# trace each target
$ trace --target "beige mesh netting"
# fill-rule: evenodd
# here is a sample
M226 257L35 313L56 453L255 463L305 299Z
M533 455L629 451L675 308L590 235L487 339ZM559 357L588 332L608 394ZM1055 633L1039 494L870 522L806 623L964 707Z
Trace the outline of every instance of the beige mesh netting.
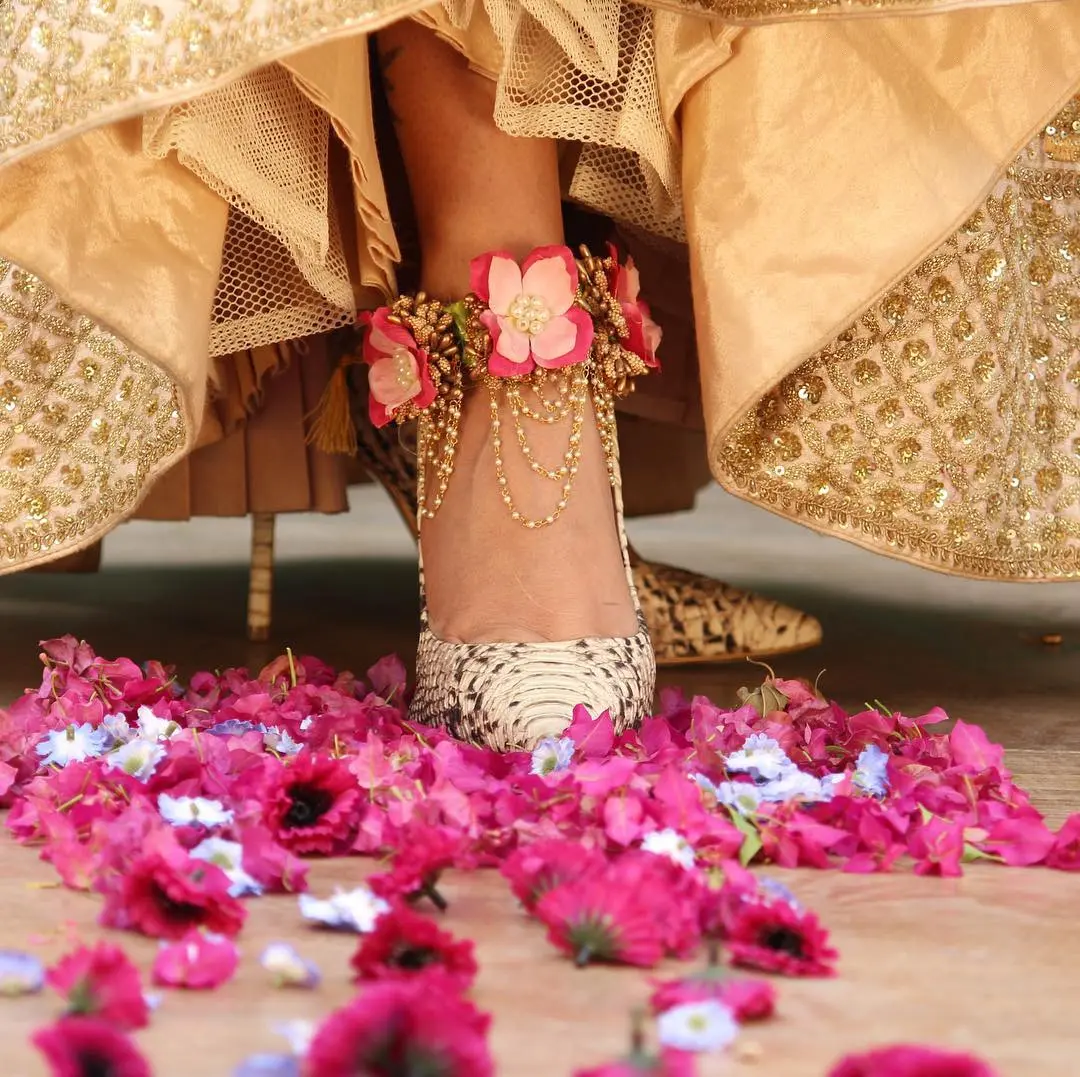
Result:
M578 147L567 193L574 201L653 234L681 241L684 233L680 195L680 148L673 118L674 104L663 102L657 76L657 35L663 35L667 58L680 47L670 40L687 18L624 0L443 0L443 6L418 14L497 80L495 120L514 135L557 138ZM230 203L231 209L211 335L212 354L221 355L317 333L348 322L355 316L354 301L327 174L331 118L302 91L285 68L273 63L192 101L145 116L144 145L148 154L161 157L175 150L180 160ZM352 206L340 207L342 221L356 217ZM722 62L722 50L711 49L709 63ZM378 170L378 161L363 161L364 172ZM693 37L707 39L698 26ZM386 206L373 208L390 218Z
M519 136L556 138L580 144L580 154L567 192L572 199L619 220L674 239L684 238L679 176L680 158L678 139L663 117L656 67L656 20L672 17L643 5L614 0L543 0L527 4L517 0L488 0L482 5L501 54L495 59L480 57L481 66L496 67L498 78L495 118L501 128ZM471 53L473 27L480 14L475 0L442 0L451 26L462 35L462 48Z
M329 117L298 90L287 70L273 64L179 106L148 114L144 120L145 152L160 157L175 149L181 162L230 203L231 208L211 334L211 354L220 355L311 334L344 324L355 317L353 297L336 215L332 210L328 177Z

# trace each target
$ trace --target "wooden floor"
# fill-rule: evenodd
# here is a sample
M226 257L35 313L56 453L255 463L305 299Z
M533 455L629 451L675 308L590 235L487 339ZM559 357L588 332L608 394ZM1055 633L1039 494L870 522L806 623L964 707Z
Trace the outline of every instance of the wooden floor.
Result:
M1055 823L1080 805L1080 587L998 587L942 579L829 543L725 499L713 497L695 517L638 525L636 538L646 553L764 587L821 615L828 636L822 649L780 663L784 675L824 675L824 687L849 707L875 697L912 715L937 702L958 717L980 722L1007 747L1009 764ZM1080 980L1080 874L975 866L963 880L847 876L833 872L775 873L823 917L841 953L840 975L833 981L780 981L780 1017L745 1034L761 1051L756 1061L730 1057L703 1060L700 1073L822 1077L839 1054L873 1044L906 1039L982 1052L1007 1077L1079 1077L1080 1031L1075 1004ZM121 533L102 576L77 580L27 576L0 580L0 691L8 699L37 677L34 640L68 630L88 638L103 653L176 661L183 671L229 663L258 665L286 643L360 670L385 651L406 652L414 636L415 582L407 540L369 498L355 515L329 524L297 522L283 544L296 558L280 570L276 639L264 648L242 641L244 566L189 563L243 554L243 523ZM627 1013L647 995L647 976L629 970L574 970L551 950L538 927L521 917L497 875L452 879L447 927L477 940L482 967L477 1002L495 1012L493 1043L502 1077L560 1077L616 1054L625 1039ZM305 929L292 899L263 899L252 904L240 977L219 993L168 996L141 1039L160 1077L227 1077L245 1053L276 1049L273 1021L318 1017L351 996L346 974L351 941ZM0 837L0 948L32 949L47 959L60 953L65 922L93 938L97 900L47 887L53 873L29 852ZM56 1012L52 999L0 1000L0 1077L40 1077L45 1071L25 1042L29 1032ZM325 983L317 993L276 992L265 983L255 962L264 943L287 938L322 967ZM743 668L678 670L666 680L724 701L755 675ZM362 878L364 862L316 863L311 878L318 893ZM124 937L130 953L148 965L155 944ZM173 557L172 565L150 566L148 533L156 556ZM359 545L379 560L341 559ZM1038 642L1047 631L1064 636L1059 647Z

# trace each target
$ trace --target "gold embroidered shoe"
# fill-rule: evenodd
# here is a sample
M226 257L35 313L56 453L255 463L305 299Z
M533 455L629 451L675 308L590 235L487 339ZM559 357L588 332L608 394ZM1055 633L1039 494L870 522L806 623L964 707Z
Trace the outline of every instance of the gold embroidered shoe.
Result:
M623 523L614 404L615 396L631 391L634 378L653 368L659 331L637 299L636 274L610 257L596 258L583 249L579 260L565 247L545 247L533 252L519 267L509 255L489 254L473 261L473 292L458 303L445 303L422 294L401 296L363 319L367 330L358 360L368 366L368 411L373 427L416 420L416 525L438 513L453 475L465 392L484 392L490 401L490 437L499 492L513 520L530 530L554 525L570 501L582 456L582 433L591 407L606 458L627 581L636 614L636 631L622 638L592 637L562 641L457 643L437 637L429 622L421 572L422 615L411 716L419 722L442 726L455 735L500 750L531 748L541 739L562 733L579 703L595 714L608 710L618 731L636 724L651 711L655 686L655 659L646 623L636 596ZM546 516L530 516L520 510L504 465L504 454L516 447L532 473L554 484L553 503ZM532 423L568 429L562 462L552 467L539 463L528 442ZM402 509L407 499L396 480L390 485Z

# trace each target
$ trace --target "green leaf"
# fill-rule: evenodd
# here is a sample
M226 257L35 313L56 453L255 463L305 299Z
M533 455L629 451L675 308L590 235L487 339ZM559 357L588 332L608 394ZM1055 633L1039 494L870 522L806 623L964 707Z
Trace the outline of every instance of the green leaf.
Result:
M753 833L745 836L739 851L739 860L741 865L745 867L749 865L762 847L762 841L756 829Z
M1004 863L1003 859L995 854L988 853L979 849L969 842L965 842L963 848L962 863L970 863L981 860L985 860L997 863Z
M734 825L743 835L743 840L739 853L739 861L745 868L761 849L763 844L757 827L754 822L743 815L736 809L729 806L727 810Z

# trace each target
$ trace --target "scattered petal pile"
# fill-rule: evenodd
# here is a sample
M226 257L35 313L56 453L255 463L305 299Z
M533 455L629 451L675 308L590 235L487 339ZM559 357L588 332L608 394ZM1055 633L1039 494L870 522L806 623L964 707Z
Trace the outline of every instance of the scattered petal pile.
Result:
M658 716L617 737L610 717L577 709L563 737L545 740L531 753L496 754L408 722L404 666L396 659L382 659L363 680L288 652L254 676L241 668L195 675L185 686L162 664L105 659L67 636L42 644L43 681L0 714L0 801L15 839L38 847L68 887L101 894L101 924L162 939L152 976L160 986L213 989L234 975L247 900L268 893L299 893L302 916L318 926L361 935L351 963L359 994L295 1050L249 1058L245 1072L333 1077L355 1072L358 1058L401 1057L417 1071L478 1077L494 1071L485 1038L488 1020L466 997L478 969L471 941L457 939L427 915L448 908L440 882L445 871L497 867L553 945L579 966L602 961L650 968L665 958L691 959L706 946L711 956L703 974L657 984L652 1000L659 1053L650 1055L638 1030L628 1059L584 1074L690 1074L696 1051L724 1049L743 1023L771 1016L776 994L770 982L732 976L728 965L798 976L832 975L837 957L820 922L784 889L745 870L751 864L956 875L972 859L1080 870L1080 813L1054 834L1003 765L1003 752L976 727L958 721L946 735L927 731L948 717L938 710L914 719L875 706L850 715L802 682L769 678L731 710L668 691ZM70 1058L101 1056L122 1077L148 1072L125 1033L149 1020L138 973L118 948L103 944L75 951L44 976L65 1001L67 1013L35 1040L57 1072L81 1073ZM307 893L305 856L379 856L388 862L364 887L323 897ZM320 972L291 947L278 943L259 959L271 982L282 987L317 988ZM0 991L16 995L40 989L40 972L25 955L0 954ZM846 1059L837 1075L868 1072Z

